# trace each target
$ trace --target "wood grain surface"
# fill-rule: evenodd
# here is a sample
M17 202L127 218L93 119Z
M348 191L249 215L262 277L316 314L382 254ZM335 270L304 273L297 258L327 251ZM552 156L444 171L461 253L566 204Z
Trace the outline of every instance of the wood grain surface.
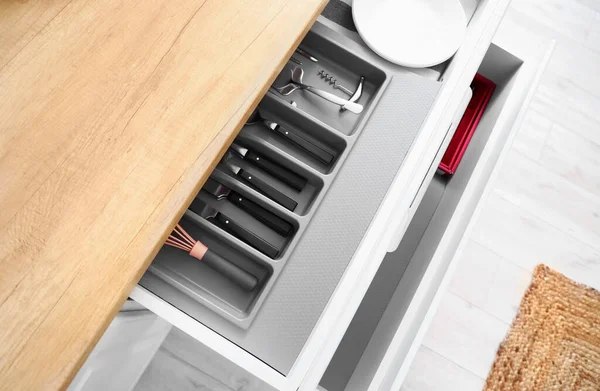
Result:
M325 4L325 0L188 0L20 1L10 0L0 3L0 390L65 389L200 187Z

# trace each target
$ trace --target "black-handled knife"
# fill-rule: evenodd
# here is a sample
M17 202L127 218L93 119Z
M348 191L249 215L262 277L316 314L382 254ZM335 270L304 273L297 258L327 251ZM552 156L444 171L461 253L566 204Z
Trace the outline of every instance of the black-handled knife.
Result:
M224 160L224 165L237 177L243 180L243 182L247 183L254 188L269 198L283 206L292 212L296 207L298 202L296 202L273 187L260 178L244 170L228 161Z
M250 161L255 165L263 169L275 177L299 191L303 189L306 184L307 180L299 175L279 165L247 148L245 148L237 144L233 143L230 148L233 151L245 160Z
M293 228L292 224L281 218L250 200L222 184L216 180L209 177L203 187L204 190L211 194L219 200L224 199L228 200L241 209L245 211L261 222L281 235L288 236L291 232Z
M222 213L216 209L211 207L204 202L196 198L192 203L189 209L198 215L212 222L219 227L241 240L272 258L274 258L279 254L279 250L265 240Z
M281 126L277 123L266 119L262 121L266 126L275 131L307 152L322 162L329 165L334 161L334 155L310 141L301 135Z

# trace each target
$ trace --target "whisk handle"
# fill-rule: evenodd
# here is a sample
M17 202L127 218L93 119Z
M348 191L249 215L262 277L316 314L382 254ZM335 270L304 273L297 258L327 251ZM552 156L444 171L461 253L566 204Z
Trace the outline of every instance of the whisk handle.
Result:
M212 268L238 285L246 291L253 291L258 282L257 278L231 262L226 260L216 253L210 250L208 250L203 257L202 261Z

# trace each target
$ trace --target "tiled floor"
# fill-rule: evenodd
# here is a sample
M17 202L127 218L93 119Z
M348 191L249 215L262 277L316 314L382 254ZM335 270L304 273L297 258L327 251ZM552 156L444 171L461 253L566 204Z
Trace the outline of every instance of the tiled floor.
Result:
M600 0L513 0L504 22L521 26L533 34L557 40L557 46L499 176L494 185L494 191L484 206L450 285L402 388L403 391L460 391L481 390L498 346L508 330L536 264L544 263L578 281L600 289Z

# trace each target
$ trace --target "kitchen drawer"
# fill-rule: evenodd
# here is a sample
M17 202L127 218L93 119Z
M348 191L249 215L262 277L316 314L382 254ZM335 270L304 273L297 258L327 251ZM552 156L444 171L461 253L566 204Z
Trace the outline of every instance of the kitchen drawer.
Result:
M424 243L413 226L420 226L422 238L430 238L430 246L416 247L404 273L395 272L397 292L412 292L412 301L404 302L391 291L388 302L380 302L379 322L362 334L363 348L344 364L346 377L343 383L350 387L362 373L372 387L394 381L389 373L405 355L395 334L407 335L407 324L420 324L419 316L410 317L410 308L427 309L431 300L417 289L433 289L436 281L428 275L443 276L468 222L487 179L507 139L531 80L520 59L493 45L483 66L482 61L507 4L503 1L483 1L473 16L465 42L437 81L413 74L408 70L394 66L375 56L367 48L317 23L302 45L327 58L326 52L319 52L319 46L336 45L386 73L386 77L372 93L365 113L349 122L322 118L322 113L301 95L294 96L298 108L271 91L263 103L270 107L286 104L290 120L299 127L306 119L329 131L328 141L332 139L340 152L332 166L321 166L272 143L293 161L303 161L309 171L323 180L323 185L303 214L293 216L299 228L282 261L261 258L273 271L246 313L230 312L229 319L211 308L210 298L203 305L166 284L153 284L150 290L139 285L130 296L216 352L280 390L315 389L327 367L334 371L337 360L332 358L350 323L366 293L388 250L394 250L401 237L403 243L394 254L402 250L411 235L415 243ZM499 83L495 98L457 174L451 179L433 176L451 136L452 121L472 78L479 67L481 72ZM394 304L409 306L397 319L385 314L394 312ZM253 257L260 256L232 240L235 250ZM369 354L373 353L375 367L368 368ZM389 255L382 267L390 264ZM420 263L411 259L429 259ZM404 234L411 219L411 229Z
M319 67L332 71L349 86L348 80L365 76L363 95L359 102L366 107L361 115L341 111L337 107L301 90L284 97L271 90L259 104L260 115L294 132L318 131L314 136L330 135L329 140L341 139L335 160L326 168L315 165L287 143L277 144L269 136L278 135L262 122L247 124L235 141L310 179L306 187L313 181L312 202L300 202L303 191L289 194L299 201L297 209L288 211L275 204L272 211L293 224L294 228L277 257L270 257L236 238L211 221L200 217L204 212L195 206L208 204L214 209L221 203L220 213L228 215L227 221L244 224L231 205L216 201L202 190L179 223L185 230L224 258L256 277L258 281L256 289L247 290L178 249L164 246L139 283L144 289L165 301L279 372L287 375L301 352L360 243L387 191L436 99L441 83L420 77L402 69L392 70L369 65L369 57L356 56L343 46L335 43L327 31L312 31L301 45L319 58L319 63L303 65L308 84L328 86L318 77ZM223 160L210 177L256 202L273 203L227 173ZM264 239L271 232L247 219L247 227ZM285 85L294 64L288 63L274 85ZM235 161L247 171L252 165L242 166L243 158ZM267 240L276 245L274 234ZM255 172L254 179L265 173Z
M477 73L497 83L497 87L456 173L452 176L434 175L398 247L386 256L319 384L326 391L399 390L428 324L427 317L431 317L453 269L453 264L458 260L462 243L466 241L473 217L485 196L486 189L508 148L519 126L520 118L526 110L531 95L552 49L546 52L544 58L535 58L528 62L500 47L492 43Z

